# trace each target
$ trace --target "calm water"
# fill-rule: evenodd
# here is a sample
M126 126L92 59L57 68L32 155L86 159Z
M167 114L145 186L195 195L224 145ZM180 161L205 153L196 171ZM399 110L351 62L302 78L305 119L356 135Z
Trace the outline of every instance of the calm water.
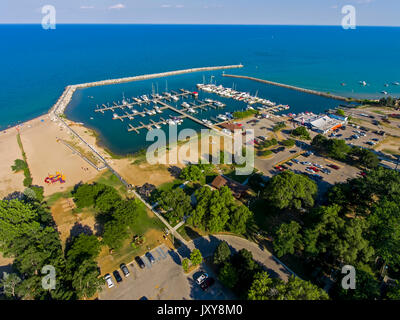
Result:
M243 63L246 68L228 71L233 73L249 75L303 87L355 97L380 97L383 90L400 97L400 86L390 85L387 89L384 84L400 81L400 28L359 28L355 30L344 30L338 27L235 26L91 25L58 25L56 30L43 30L39 25L0 25L2 44L0 54L1 85L0 96L0 129L45 113L57 99L66 85L76 83L195 67ZM135 137L126 133L127 120L123 123L110 120L112 113L99 116L92 112L95 105L121 99L124 91L127 97L151 92L151 84L158 82L160 92L165 90L165 78L146 82L137 82L122 85L87 89L77 94L67 115L100 130L106 144L113 147L116 152L131 151L135 148L126 146L137 142ZM222 79L217 71L215 80L230 87L235 83L237 89L254 93L259 89L259 95L279 103L290 104L292 113L307 110L320 112L337 105L337 101L301 94L297 92L242 80ZM202 82L203 74L191 74L167 79L169 89L194 88L195 83ZM358 84L364 79L369 85L364 88ZM208 81L211 74L205 73ZM231 108L242 108L234 104ZM342 81L348 85L341 86Z

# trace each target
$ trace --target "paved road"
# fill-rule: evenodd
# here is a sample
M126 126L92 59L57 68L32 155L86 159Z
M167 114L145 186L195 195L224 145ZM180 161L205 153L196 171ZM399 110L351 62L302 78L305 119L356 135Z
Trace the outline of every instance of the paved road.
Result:
M253 258L261 264L272 276L279 277L285 281L293 272L285 266L265 248L262 248L253 242L240 237L229 235L212 235L206 237L198 238L188 244L191 251L195 248L199 249L204 257L211 256L214 252L220 241L226 241L234 252L244 249L248 250L253 253Z

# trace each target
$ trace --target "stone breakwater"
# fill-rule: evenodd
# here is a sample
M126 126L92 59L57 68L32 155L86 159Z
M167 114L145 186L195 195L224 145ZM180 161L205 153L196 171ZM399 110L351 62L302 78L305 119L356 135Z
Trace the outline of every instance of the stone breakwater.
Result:
M267 84L281 87L306 93L320 96L330 98L337 100L345 101L349 101L349 99L348 98L323 92L312 90L284 84L271 81L252 77L247 76L235 75L227 74L223 74L224 77L238 78L250 80Z
M171 76L183 74L188 73L192 73L206 71L212 71L226 69L242 68L244 66L240 64L241 65L233 65L221 66L207 67L187 69L167 72L152 74L121 78L115 79L111 79L93 82L73 85L70 85L66 87L63 93L53 107L51 108L50 113L54 113L58 115L63 114L67 106L71 100L74 93L77 89L81 89L91 87L109 85L137 81Z

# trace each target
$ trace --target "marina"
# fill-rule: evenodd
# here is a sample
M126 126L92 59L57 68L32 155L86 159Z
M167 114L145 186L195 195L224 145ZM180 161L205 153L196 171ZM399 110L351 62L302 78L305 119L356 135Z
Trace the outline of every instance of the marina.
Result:
M148 95L144 94L139 96L128 98L123 94L122 102L114 102L100 106L96 105L95 112L105 114L108 110L113 112L112 120L119 120L122 122L127 119L132 121L139 117L144 118L163 114L166 109L178 115L169 115L169 119L165 116L161 117L157 120L150 119L150 122L145 123L140 120L136 126L130 123L127 128L128 132L135 132L140 135L140 130L145 129L149 130L160 129L165 125L181 125L184 119L189 119L203 126L211 129L215 129L217 125L233 121L234 117L232 112L227 112L209 116L208 118L199 119L196 115L200 112L206 112L212 109L216 110L226 108L227 104L220 101L208 98L200 101L198 92L180 88L178 92L173 90L164 92L161 94L154 92L154 86L152 85L153 93ZM257 97L257 93L253 96L246 92L242 92L219 85L211 84L197 84L197 88L205 92L218 95L226 99L233 99L243 103L243 107L242 111L251 110L259 112L265 111L271 114L289 109L289 106L279 105L267 99ZM125 114L118 114L116 110L123 111Z

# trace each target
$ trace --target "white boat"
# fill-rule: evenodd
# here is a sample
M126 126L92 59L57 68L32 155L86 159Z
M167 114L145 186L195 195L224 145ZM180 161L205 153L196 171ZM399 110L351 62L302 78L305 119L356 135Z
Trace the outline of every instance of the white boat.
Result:
M137 112L138 114L138 111L134 109L132 109L132 113L136 114Z
M157 129L161 129L161 126L157 125L159 124L154 124L154 125Z
M366 81L360 81L360 83L362 86L366 86L367 85Z
M385 91L380 92L385 95L387 95L389 93Z
M225 115L221 115L221 114L217 116L217 119L223 120L224 121L228 120L226 116Z
M188 108L187 111L191 113L196 113L196 111L192 108Z
M115 119L119 117L119 115L115 113L113 115L113 119Z
M187 102L183 102L181 106L185 108L189 108L190 106Z
M171 97L175 102L179 101L179 98L177 96L173 96Z
M393 82L393 85L400 86L400 83L398 82Z

